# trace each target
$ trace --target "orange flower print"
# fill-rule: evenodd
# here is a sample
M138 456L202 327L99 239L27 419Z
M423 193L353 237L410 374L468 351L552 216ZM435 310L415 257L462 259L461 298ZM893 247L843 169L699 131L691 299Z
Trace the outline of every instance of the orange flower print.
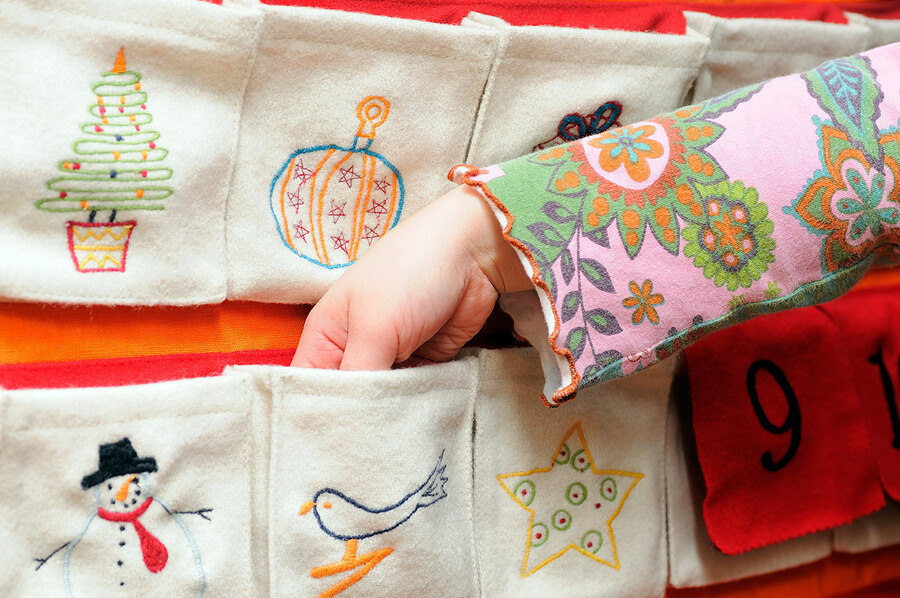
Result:
M597 161L603 170L610 173L614 172L624 165L627 173L632 180L639 183L647 181L651 173L649 160L662 157L664 153L664 148L662 144L650 138L655 132L655 126L649 125L627 126L611 131L587 142L592 146L601 150Z
M632 296L624 299L622 303L625 308L634 309L632 316L632 321L634 325L638 325L642 323L645 317L654 325L658 324L660 320L659 315L655 307L664 304L664 299L663 295L653 292L652 280L645 280L640 288L635 281L630 281L629 286Z

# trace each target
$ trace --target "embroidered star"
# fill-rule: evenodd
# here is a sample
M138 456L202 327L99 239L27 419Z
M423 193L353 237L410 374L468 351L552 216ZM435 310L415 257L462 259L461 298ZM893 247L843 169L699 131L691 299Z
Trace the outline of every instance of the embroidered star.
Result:
M373 199L371 207L367 211L367 213L372 214L376 216L377 221L381 222L380 221L381 216L387 214L388 210L385 205L387 201L386 198L379 202Z
M361 238L368 241L368 246L372 246L370 245L380 238L380 234L376 231L375 227L371 227L365 224L365 232Z
M521 574L523 579L572 549L595 561L619 570L620 565L612 525L632 490L644 474L612 470L598 470L588 449L580 421L569 430L551 459L549 467L498 476L498 480L505 490L517 503L531 514Z
M302 226L302 221L301 221L294 225L295 238L300 238L305 244L306 240L306 236L310 231Z
M354 166L351 165L349 168L340 168L341 173L341 177L339 181L348 185L348 188L351 188L353 181L362 178L355 173Z
M338 235L334 235L330 237L334 243L334 249L338 249L342 251L349 256L349 251L347 246L349 241L345 236L342 230Z
M289 191L286 193L289 203L291 207L295 208L295 213L299 215L299 207L303 205L304 203L303 199L300 198L300 188L298 187L297 191L293 193Z
M303 186L306 182L316 174L314 171L305 167L302 159L300 159L294 170L294 178L300 181L298 189Z
M382 179L379 181L372 181L378 191L380 191L385 194L387 194L388 189L391 185L386 179Z
M327 214L333 218L333 223L336 224L340 218L346 216L344 209L347 202L343 202L339 207L334 200L331 200L331 204L332 208Z

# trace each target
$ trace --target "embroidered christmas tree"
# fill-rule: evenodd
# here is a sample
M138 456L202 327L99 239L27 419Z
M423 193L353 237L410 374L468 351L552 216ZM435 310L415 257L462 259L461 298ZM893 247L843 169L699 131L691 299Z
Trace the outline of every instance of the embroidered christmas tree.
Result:
M172 194L172 189L160 183L171 178L172 170L163 164L168 152L156 144L160 134L149 127L153 118L147 110L147 94L142 90L140 73L126 69L124 50L120 50L110 71L102 73L101 78L90 86L96 100L88 108L93 120L80 126L83 135L74 142L72 147L75 157L60 161L57 166L62 175L49 180L45 186L56 195L36 201L36 208L50 212L82 212L88 214L88 222L67 222L69 250L78 272L124 271L129 241L136 221L116 221L119 211L164 210L162 201ZM95 223L99 211L105 220Z

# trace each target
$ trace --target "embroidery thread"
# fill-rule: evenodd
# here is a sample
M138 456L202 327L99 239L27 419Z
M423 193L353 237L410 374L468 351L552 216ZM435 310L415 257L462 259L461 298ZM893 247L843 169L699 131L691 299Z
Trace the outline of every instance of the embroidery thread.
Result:
M346 542L344 555L340 561L326 565L313 568L309 574L314 578L322 578L358 569L349 576L321 593L318 598L330 598L342 592L365 576L382 560L394 551L392 547L381 548L361 555L357 553L358 541L392 531L405 523L419 510L430 506L448 496L444 487L449 478L444 475L446 465L443 461L444 452L442 451L433 469L423 484L392 505L381 508L371 508L335 489L325 488L318 491L311 501L304 503L298 514L302 516L313 513L320 529L329 536Z
M172 170L162 164L169 152L158 146L159 133L146 127L152 123L152 116L146 111L147 93L142 90L140 73L126 69L124 50L120 48L113 69L102 74L102 80L90 85L97 101L88 108L93 120L80 126L86 136L76 141L72 147L77 157L58 162L57 167L63 174L48 181L46 187L58 195L38 200L34 205L39 209L50 212L88 212L88 222L68 221L67 228L69 253L78 272L125 272L129 243L136 221L115 221L119 212L136 210L155 211L164 210L162 201L174 193L171 188L160 183L171 178ZM109 212L108 222L95 222L97 212Z
M586 116L578 113L572 113L565 116L559 123L556 136L534 146L531 151L534 152L601 133L613 127L622 127L618 120L623 108L620 102L611 101L600 105L594 113Z
M527 577L572 549L598 562L617 570L620 566L612 525L637 482L642 478L644 474L613 470L598 470L585 440L581 422L577 422L567 433L551 458L549 467L496 476L500 485L530 516L521 576Z
M130 593L147 594L159 587L161 574L193 564L196 576L196 597L202 598L207 584L199 550L181 514L195 514L210 522L210 508L191 511L175 511L151 491L151 484L158 467L154 457L140 457L127 437L112 443L99 445L98 470L83 477L81 484L83 490L92 492L98 508L89 515L79 535L44 557L35 559L37 572L56 554L65 549L63 561L63 581L67 597L120 591L125 584L121 577L128 576ZM99 577L96 559L105 557L116 565ZM180 585L190 572L178 570L173 573ZM191 558L187 559L177 552L183 548L190 549ZM89 554L90 549L95 551L102 546L107 552L103 555ZM184 546L171 543L178 538L184 539ZM134 587L136 583L144 584L143 589ZM159 537L164 534L168 538L165 542ZM178 557L173 563L172 554Z
M286 247L302 258L327 268L346 267L360 257L374 241L382 236L399 221L404 199L404 187L400 172L383 156L369 149L375 138L376 129L386 121L390 110L390 102L381 96L369 96L359 103L356 113L360 123L352 146L324 145L298 150L291 154L272 180L269 192L270 207L282 240Z

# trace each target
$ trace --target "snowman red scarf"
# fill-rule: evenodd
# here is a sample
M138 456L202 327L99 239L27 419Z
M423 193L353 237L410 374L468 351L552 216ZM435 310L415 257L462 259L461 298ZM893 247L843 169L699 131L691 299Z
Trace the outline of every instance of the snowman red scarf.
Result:
M138 519L149 507L154 498L149 498L135 510L130 513L113 513L102 508L98 509L99 517L107 521L132 524L139 537L144 562L150 572L157 573L165 567L168 557L167 550L161 541L147 531Z

